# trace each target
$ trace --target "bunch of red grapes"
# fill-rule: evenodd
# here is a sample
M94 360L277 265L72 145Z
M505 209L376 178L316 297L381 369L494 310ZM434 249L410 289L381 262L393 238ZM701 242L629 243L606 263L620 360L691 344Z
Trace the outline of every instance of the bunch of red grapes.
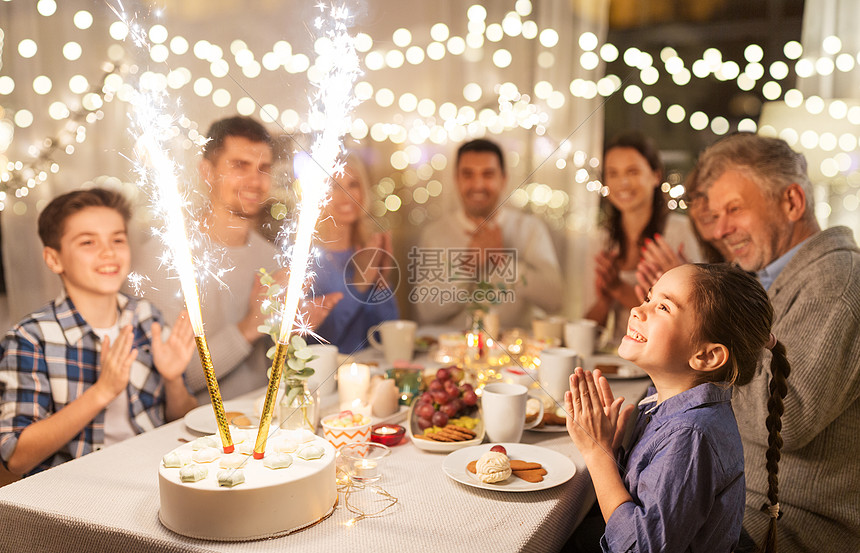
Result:
M418 398L415 408L419 428L423 430L433 426L444 427L451 418L455 418L463 414L477 404L478 398L472 385L467 383L458 386L450 368L439 368L435 378L429 385L428 389Z

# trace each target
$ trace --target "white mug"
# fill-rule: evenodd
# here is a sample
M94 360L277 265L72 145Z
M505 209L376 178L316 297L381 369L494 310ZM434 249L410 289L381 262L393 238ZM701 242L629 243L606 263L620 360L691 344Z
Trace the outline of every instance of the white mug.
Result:
M596 322L588 319L583 319L573 322L567 323L564 330L565 346L577 352L580 356L587 357L591 356L594 352L599 328Z
M311 391L318 391L322 397L335 393L336 389L336 375L338 364L337 360L338 352L337 346L329 344L313 344L308 346L317 358L307 363L307 366L314 369L314 373L308 380L308 385Z
M392 364L397 361L408 362L412 360L415 346L415 335L418 323L406 320L392 320L383 322L370 328L367 334L367 338L371 346L375 349L382 351L387 363ZM376 335L377 330L382 340L377 340Z
M538 373L540 387L557 402L561 402L564 397L564 392L569 389L569 377L573 374L576 367L582 365L582 359L575 350L568 348L546 348L540 354L540 363Z
M536 319L532 321L532 329L533 337L537 340L546 342L553 345L561 345L564 332L565 318L555 316L544 319Z
M524 429L534 427L543 420L543 405L540 401L540 409L537 417L527 425L525 421L526 415L526 404L529 397L528 390L525 386L509 383L495 382L486 385L482 390L481 402L485 432L490 442L520 442Z

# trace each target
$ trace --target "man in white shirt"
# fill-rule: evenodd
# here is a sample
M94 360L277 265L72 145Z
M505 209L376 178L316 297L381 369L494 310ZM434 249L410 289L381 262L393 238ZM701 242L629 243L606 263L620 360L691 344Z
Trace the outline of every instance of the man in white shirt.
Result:
M224 250L223 267L234 267L216 280L209 278L199 283L202 313L207 339L222 397L229 399L266 385L268 362L264 353L273 343L256 329L264 321L259 307L265 291L256 272L261 266L272 272L278 268L278 249L257 232L257 217L270 195L273 143L271 136L260 123L250 118L236 116L216 121L210 128L199 170L200 176L210 187L208 211L201 227L210 240ZM178 279L160 264L164 248L159 238L152 238L142 246L141 252L135 255L135 270L151 279L151 286L143 286L143 294L168 316L173 316L184 308ZM199 359L193 358L186 372L188 384L200 403L210 401ZM343 294L334 294L316 301L322 306L309 313L312 326L316 326Z
M544 224L536 217L505 206L502 194L506 190L507 178L502 151L496 143L484 139L477 139L462 145L457 152L456 179L462 209L427 226L421 235L419 246L410 252L409 275L414 287L409 297L416 305L417 318L421 324L453 325L461 328L468 324L467 313L470 308L482 307L497 315L501 327L528 327L537 307L547 313L559 311L562 301L562 280L558 261L550 235Z

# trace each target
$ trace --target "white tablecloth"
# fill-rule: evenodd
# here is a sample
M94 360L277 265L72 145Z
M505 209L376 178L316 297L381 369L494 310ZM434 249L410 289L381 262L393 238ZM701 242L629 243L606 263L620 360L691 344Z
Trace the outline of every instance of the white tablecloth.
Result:
M7 486L0 489L0 550L13 552L118 551L125 553L163 551L281 552L287 550L333 553L340 551L392 552L527 551L545 552L558 550L593 503L594 493L583 462L566 433L524 432L523 442L540 445L565 454L577 464L577 474L568 483L546 490L522 493L505 493L469 487L447 478L441 467L445 454L423 452L409 442L394 447L379 485L399 499L399 503L378 518L369 518L347 526L353 515L340 504L331 517L316 525L292 535L275 539L238 543L226 543L196 540L173 534L159 523L157 513L159 507L157 469L163 454L177 446L180 438L193 438L180 420L155 430ZM616 393L635 401L645 390L646 380L613 382ZM367 499L372 492L364 489L351 497L356 501Z

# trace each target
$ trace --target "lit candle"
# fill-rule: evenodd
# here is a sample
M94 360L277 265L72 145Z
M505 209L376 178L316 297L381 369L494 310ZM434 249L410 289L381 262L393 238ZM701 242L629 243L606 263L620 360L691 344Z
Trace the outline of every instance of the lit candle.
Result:
M365 481L370 480L374 480L379 477L378 464L376 461L368 459L363 459L354 461L353 470L353 475L356 479Z
M369 404L365 404L361 399L356 399L349 405L341 404L341 410L348 410L355 414L362 415L368 419L370 419L371 415L371 407Z
M338 390L341 409L350 409L356 400L358 400L358 406L366 401L366 397L370 384L370 367L362 364L351 363L350 365L341 366L338 370Z

